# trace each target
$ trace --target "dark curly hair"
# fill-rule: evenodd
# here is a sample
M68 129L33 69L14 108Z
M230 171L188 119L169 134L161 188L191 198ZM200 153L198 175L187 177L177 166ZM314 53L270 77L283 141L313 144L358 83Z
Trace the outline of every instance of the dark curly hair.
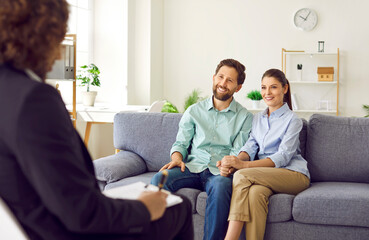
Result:
M50 71L55 60L59 55L61 42L64 38L66 31L69 12L67 0L0 0L0 64L7 64L17 69L29 69L35 72L40 78L44 80L48 71Z
M243 84L246 77L245 70L245 66L236 60L232 59L223 59L218 65L216 69L215 74L217 74L219 70L222 66L226 66L230 67L235 68L238 74L238 78L237 79L238 85L242 85Z

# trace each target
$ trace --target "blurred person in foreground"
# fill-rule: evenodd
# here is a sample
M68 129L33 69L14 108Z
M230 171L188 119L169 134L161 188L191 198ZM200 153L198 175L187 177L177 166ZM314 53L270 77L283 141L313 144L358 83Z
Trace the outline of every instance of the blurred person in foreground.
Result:
M64 38L66 32L68 16L68 3L64 0L0 0L0 106L1 110L0 127L0 196L9 207L30 239L193 239L191 204L185 197L181 204L166 209L166 194L162 192L145 192L136 200L111 199L102 194L95 179L92 161L83 143L74 128L60 96L54 88L44 83L46 75L59 55L60 44Z

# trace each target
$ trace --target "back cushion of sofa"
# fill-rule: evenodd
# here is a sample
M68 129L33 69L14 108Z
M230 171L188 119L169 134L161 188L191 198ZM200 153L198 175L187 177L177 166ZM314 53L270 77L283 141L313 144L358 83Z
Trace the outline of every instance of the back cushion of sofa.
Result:
M162 166L170 161L170 150L172 145L175 141L178 130L178 124L183 114L171 113L134 113L122 112L115 115L114 122L114 144L115 148L134 152L143 158L147 165L148 171L158 171Z
M357 182L364 182L369 183L369 118L360 118L340 117L315 114L309 120L307 132L306 157L312 181L334 181Z
M303 158L306 158L306 145L307 129L307 120L303 118L300 120L302 120L303 126L299 136L300 146L301 154Z

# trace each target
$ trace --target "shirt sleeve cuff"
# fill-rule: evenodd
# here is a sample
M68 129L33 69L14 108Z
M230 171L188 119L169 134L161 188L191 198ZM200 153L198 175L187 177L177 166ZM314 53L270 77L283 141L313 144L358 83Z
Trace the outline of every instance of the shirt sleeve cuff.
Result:
M170 157L174 152L178 152L181 153L181 154L183 158L183 162L187 157L187 150L185 150L182 148L177 146L173 146L170 153Z
M238 154L242 153L240 152L245 152L249 155L250 159L250 161L253 161L255 158L256 152L252 151L252 149L250 149L245 146L241 148Z
M278 153L274 153L276 154L273 154L267 157L269 158L274 162L275 166L275 168L279 168L282 167L282 162L283 164L284 159L282 155Z

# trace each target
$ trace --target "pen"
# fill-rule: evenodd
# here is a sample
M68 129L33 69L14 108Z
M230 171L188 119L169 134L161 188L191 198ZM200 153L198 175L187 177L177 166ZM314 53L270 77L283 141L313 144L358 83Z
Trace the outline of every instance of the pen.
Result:
M166 181L168 176L168 172L167 170L163 170L162 173L162 177L161 175L160 181L158 185L159 189L159 191L162 189Z

